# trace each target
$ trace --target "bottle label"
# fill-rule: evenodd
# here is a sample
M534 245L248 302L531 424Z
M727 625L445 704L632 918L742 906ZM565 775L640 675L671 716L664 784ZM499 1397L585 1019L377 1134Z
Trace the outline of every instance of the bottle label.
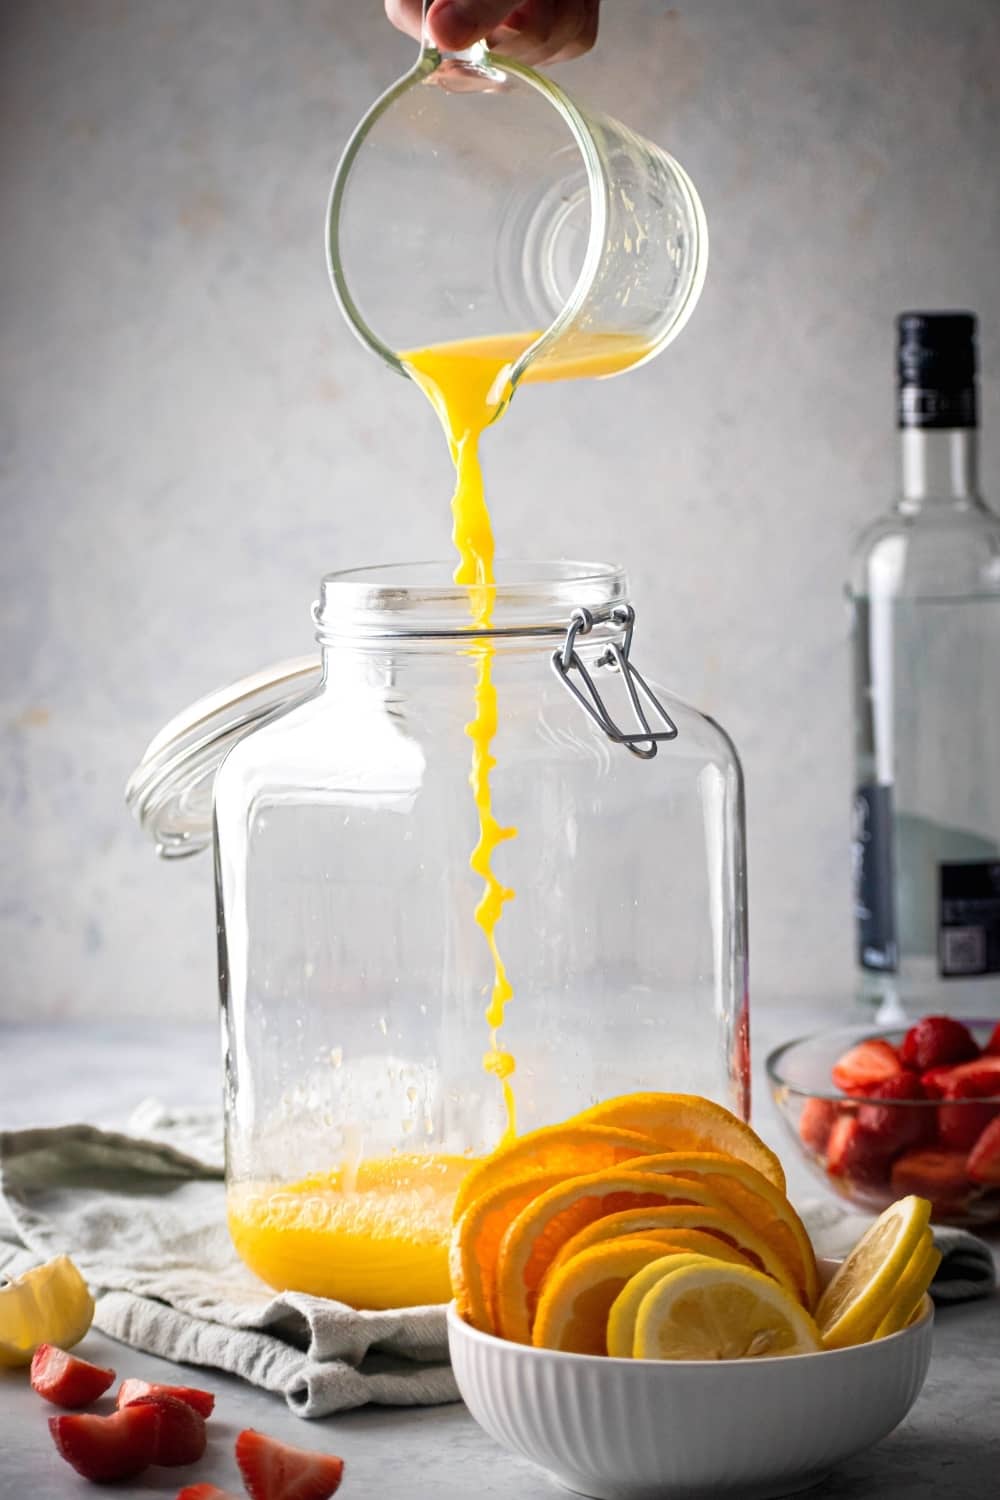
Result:
M940 865L939 954L939 971L942 978L972 977L1000 972L1000 861L944 862Z
M891 786L871 785L857 789L854 807L853 854L855 905L858 940L858 959L862 968L882 972L896 972L898 960L895 915L892 853L893 815Z

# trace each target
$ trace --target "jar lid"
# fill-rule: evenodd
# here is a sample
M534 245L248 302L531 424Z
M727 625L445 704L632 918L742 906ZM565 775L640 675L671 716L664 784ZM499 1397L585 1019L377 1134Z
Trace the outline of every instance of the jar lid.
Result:
M207 695L177 715L153 738L128 782L125 795L128 808L164 858L177 858L200 852L212 843L213 790L216 773L229 750L248 732L318 686L323 671L318 655L277 663Z

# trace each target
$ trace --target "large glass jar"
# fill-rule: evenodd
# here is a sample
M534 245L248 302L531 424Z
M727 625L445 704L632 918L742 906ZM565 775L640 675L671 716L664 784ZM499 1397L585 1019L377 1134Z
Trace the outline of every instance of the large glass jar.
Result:
M202 710L186 739L179 725L151 746L177 788L182 763L213 775L221 999L224 1011L228 1195L231 1231L243 1259L269 1283L374 1307L447 1299L446 1245L451 1197L470 1160L492 1149L510 1126L497 1061L509 1058L518 1132L560 1119L601 1099L632 1090L698 1091L746 1115L749 1107L743 784L736 752L722 728L656 686L659 714L632 674L627 579L614 566L559 563L499 566L490 633L472 630L469 588L451 583L445 563L373 568L327 576L315 611L323 671L303 697L304 667L290 673L297 700L281 708L279 688L262 719L230 709L215 743ZM510 892L494 934L513 992L493 1046L485 1014L496 977L489 945L475 918L485 882L469 865L481 828L470 782L470 720L482 723L484 670L496 693L496 735L487 740L493 813L510 835L492 853L494 876ZM645 709L654 740L636 725L627 687ZM163 790L145 809L169 822ZM185 813L197 835L199 806L189 795ZM212 760L227 737L231 746L216 776ZM651 652L639 625L637 658Z

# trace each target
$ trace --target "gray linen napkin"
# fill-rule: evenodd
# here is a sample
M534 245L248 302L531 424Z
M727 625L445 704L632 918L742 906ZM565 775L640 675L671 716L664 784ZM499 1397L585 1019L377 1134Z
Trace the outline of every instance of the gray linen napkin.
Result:
M946 1226L933 1226L934 1242L943 1259L930 1289L933 1300L940 1305L990 1296L996 1288L997 1276L993 1253L986 1242L965 1230ZM871 1224L873 1216L849 1211L832 1202L817 1200L800 1206L800 1215L819 1255L839 1259L849 1251Z
M116 1339L167 1359L223 1369L269 1391L280 1392L296 1415L312 1418L370 1403L425 1406L459 1399L448 1358L444 1308L426 1307L387 1312L360 1312L338 1302L296 1293L274 1294L236 1256L226 1229L220 1125L216 1115L192 1111L169 1114L152 1102L138 1110L125 1134L81 1125L0 1133L0 1271L10 1277L56 1254L69 1253L96 1294L95 1326Z

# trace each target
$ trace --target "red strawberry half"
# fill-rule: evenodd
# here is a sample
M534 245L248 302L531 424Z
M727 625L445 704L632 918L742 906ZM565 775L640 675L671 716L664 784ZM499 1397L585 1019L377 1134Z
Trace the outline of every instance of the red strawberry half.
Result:
M204 1418L208 1418L214 1410L215 1398L212 1393L198 1388L152 1383L134 1378L123 1380L117 1394L116 1403L120 1409L143 1397L149 1396L158 1397L165 1396L182 1402L191 1407Z
M210 1483L197 1483L184 1487L178 1494L175 1500L238 1500L229 1492L225 1491Z
M73 1356L53 1345L43 1344L37 1348L31 1362L30 1381L32 1388L45 1399L56 1405L69 1409L85 1407L93 1402L107 1390L115 1378L115 1370L102 1368Z
M49 1428L60 1456L85 1478L97 1482L125 1479L141 1472L153 1462L158 1440L159 1416L152 1407L131 1407L108 1416L81 1414L57 1416L49 1419Z
M1000 1021L994 1028L988 1041L983 1049L985 1054L996 1055L1000 1055Z
M900 1048L902 1064L919 1072L945 1065L961 1063L979 1056L979 1047L971 1033L960 1021L948 1016L930 1015L922 1018L914 1024L906 1034Z
M809 1098L804 1101L798 1124L799 1134L804 1145L817 1155L823 1155L826 1151L831 1132L840 1112L836 1102L819 1098Z
M938 1130L941 1143L950 1149L967 1151L972 1148L1000 1109L1000 1056L982 1056L961 1065L931 1070L922 1077L927 1093L942 1100L938 1113ZM990 1104L971 1102L986 1099L996 1099L998 1103Z
M995 1098L1000 1102L1000 1055L984 1055L960 1065L936 1068L924 1073L921 1080L929 1097L948 1098Z
M1000 1186L1000 1115L985 1128L969 1155L967 1163L967 1173L972 1180L983 1184Z
M836 1121L830 1133L827 1150L827 1170L832 1177L843 1177L860 1183L873 1184L887 1182L889 1174L889 1164L892 1152L879 1137L863 1127L854 1115L845 1115Z
M894 1048L883 1039L871 1039L859 1043L840 1058L831 1070L834 1084L846 1093L854 1095L865 1093L902 1070L902 1064Z
M343 1459L289 1446L252 1429L246 1429L239 1434L235 1448L236 1457L250 1500L329 1500L341 1483L344 1468Z
M863 1130L877 1137L887 1154L892 1154L933 1138L935 1130L935 1112L932 1105L916 1102L925 1100L924 1091L919 1077L914 1073L905 1071L881 1081L872 1095L873 1099L897 1102L875 1102L863 1104L857 1112L857 1120Z
M966 1153L962 1151L928 1148L909 1151L898 1157L892 1167L891 1182L893 1190L901 1196L914 1194L928 1198L936 1211L953 1213L961 1210L967 1198L969 1187L966 1174Z
M189 1405L170 1396L140 1396L121 1409L121 1414L147 1409L156 1412L158 1420L157 1435L152 1463L161 1466L182 1466L196 1462L204 1455L207 1439L205 1419Z

